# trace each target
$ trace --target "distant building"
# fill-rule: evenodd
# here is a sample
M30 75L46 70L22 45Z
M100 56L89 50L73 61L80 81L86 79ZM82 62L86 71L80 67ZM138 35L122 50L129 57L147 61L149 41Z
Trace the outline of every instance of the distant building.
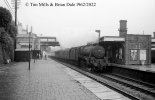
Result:
M22 24L20 22L18 25L18 31L16 45L16 50L29 50L29 35L30 34L30 49L33 50L40 50L40 41L39 37L35 34L34 33L30 33L29 34L27 32L28 31L22 28Z
M17 25L18 29L18 34L27 34L27 30L23 29L22 23L18 23L18 27Z

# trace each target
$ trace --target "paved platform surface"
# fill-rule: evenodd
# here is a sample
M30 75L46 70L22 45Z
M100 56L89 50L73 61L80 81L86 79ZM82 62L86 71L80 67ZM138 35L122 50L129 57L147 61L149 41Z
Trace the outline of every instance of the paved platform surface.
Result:
M125 68L137 70L149 72L155 73L155 64L147 65L121 65L117 64L113 64L111 65Z
M107 87L98 82L97 82L94 80L74 70L65 66L60 66L61 68L62 69L68 74L81 84L83 86L89 90L99 98L102 100L132 100L128 98Z
M0 66L0 100L99 100L99 98L97 97L83 86L75 80L62 69L58 66L62 66L62 65L50 59L46 60L40 60L36 61L36 63L31 62L31 69L29 72L28 67L28 62L24 62L14 63L10 65L2 66Z

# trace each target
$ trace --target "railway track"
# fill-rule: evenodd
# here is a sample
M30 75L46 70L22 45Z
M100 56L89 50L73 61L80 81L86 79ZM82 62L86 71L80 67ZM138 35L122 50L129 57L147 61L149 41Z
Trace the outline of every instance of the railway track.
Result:
M117 79L118 77L120 81L121 79L123 83L124 81L125 85L127 83L139 88L140 89L145 92L147 93L147 91L150 95L152 93L154 96L155 92L155 85L153 84L147 83L140 80L136 80L128 77L120 76L122 75L111 73L113 74L109 74L109 76Z
M154 88L155 90L155 85L153 84L147 83L140 80L136 80L131 78L120 75L116 73L112 73L111 75L121 78L127 80L132 81L136 83L142 84L151 88Z
M74 65L73 65L66 63L57 61L60 63L77 71L103 84L104 85L108 86L109 88L113 89L118 92L129 98L133 100L155 100L155 86L151 84L149 84L135 80L129 78L118 76L120 75L112 74L99 74L91 72L85 69L79 68Z
M107 79L112 81L116 83L126 87L126 89L129 88L132 90L131 92L133 91L134 94L131 95L137 96L140 100L155 100L155 90L154 85L147 85L147 83L145 83L138 81L133 80L135 81L132 80L134 79L131 79L123 77L123 78L117 76L119 75L107 74L101 74L100 76ZM129 92L131 91L129 90L128 90Z

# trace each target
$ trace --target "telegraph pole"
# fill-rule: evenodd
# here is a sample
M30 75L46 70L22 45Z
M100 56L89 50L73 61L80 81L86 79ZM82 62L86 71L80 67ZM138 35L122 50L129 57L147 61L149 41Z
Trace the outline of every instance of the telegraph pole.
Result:
M34 56L32 56L34 60L34 64L35 62L35 53L36 55L35 48L35 38L32 39L33 42L32 43L34 47L34 49L32 55ZM31 33L32 35L33 28L31 25Z
M17 28L17 10L19 6L20 2L20 0L11 0L13 8L16 10L14 10L15 12L15 23L14 23ZM16 40L15 38L14 45L14 49L16 49Z
M29 68L28 69L30 70L30 62L31 58L30 47L30 32L28 32L28 24L27 26L27 31L29 39L29 67L28 65Z
M15 26L17 26L17 0L15 0Z
M14 9L15 13L15 26L17 26L17 10L20 4L20 0L13 0L11 1L13 6L13 7L15 10Z

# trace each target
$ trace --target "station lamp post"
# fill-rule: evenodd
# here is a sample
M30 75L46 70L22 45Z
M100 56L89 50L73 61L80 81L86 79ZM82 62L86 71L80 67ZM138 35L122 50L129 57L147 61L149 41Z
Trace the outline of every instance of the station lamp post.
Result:
M29 68L28 68L30 71L30 62L31 58L30 47L30 32L28 32L28 27L27 25L27 30L28 36L29 40L28 38L29 42L29 54L28 52L29 56Z
M95 33L96 31L99 35L98 36L98 44L100 41L100 30L95 30Z
M35 59L37 52L36 54L35 47L35 43L34 45L34 51L33 52L34 62L35 64Z
M30 48L30 31L29 33L29 71L30 69L30 64L31 58L31 54L30 51L31 53Z

